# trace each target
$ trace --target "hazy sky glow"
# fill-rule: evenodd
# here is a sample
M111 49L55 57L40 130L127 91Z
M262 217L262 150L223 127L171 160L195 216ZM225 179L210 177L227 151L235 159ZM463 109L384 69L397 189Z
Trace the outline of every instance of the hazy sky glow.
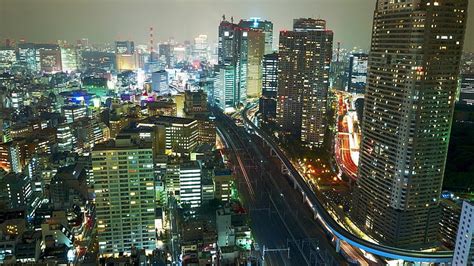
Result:
M82 38L88 38L93 42L108 42L118 39L130 39L140 43L147 43L149 26L153 26L155 30L155 42L164 41L173 36L178 41L190 40L199 34L207 34L211 40L216 40L218 23L224 13L229 19L232 15L236 20L241 18L258 17L274 21L274 32L284 29L291 29L293 18L304 17L319 17L328 20L328 27L335 32L335 41L340 41L345 48L357 46L365 49L369 46L373 12L376 0L0 0L0 39L23 39L34 42L55 42L58 38L72 41ZM470 16L468 23L465 47L465 51L474 51L474 4L470 3L469 10Z

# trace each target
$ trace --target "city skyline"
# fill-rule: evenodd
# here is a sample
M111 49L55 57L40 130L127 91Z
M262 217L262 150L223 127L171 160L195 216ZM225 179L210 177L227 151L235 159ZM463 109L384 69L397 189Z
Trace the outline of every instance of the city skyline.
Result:
M58 40L66 40L72 43L81 38L87 38L93 43L112 43L116 40L133 40L140 44L148 44L149 26L154 28L155 43L166 41L172 37L179 42L187 40L191 41L200 34L207 34L211 42L217 42L217 31L215 27L225 14L227 19L234 17L237 24L239 19L254 17L270 20L274 23L274 49L278 41L278 31L292 29L293 18L321 18L327 20L328 27L334 31L334 43L341 42L342 47L347 48L357 47L365 50L369 48L373 11L376 0L347 1L343 0L330 1L324 0L313 1L303 0L292 1L288 0L230 1L222 1L206 0L202 1L182 0L173 2L160 0L158 1L140 0L130 3L124 0L104 0L98 1L82 0L67 4L57 0L36 1L26 0L5 0L0 2L0 39L24 39L29 42L39 42L54 43ZM465 40L464 51L474 52L474 19L472 15L468 20ZM474 12L474 5L470 5L468 12Z

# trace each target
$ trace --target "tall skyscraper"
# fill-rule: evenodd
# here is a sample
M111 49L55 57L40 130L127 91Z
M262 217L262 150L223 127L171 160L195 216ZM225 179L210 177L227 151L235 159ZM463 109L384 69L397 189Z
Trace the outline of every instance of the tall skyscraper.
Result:
M261 18L251 18L247 20L242 20L239 22L239 26L246 28L257 29L261 30L264 34L265 44L264 50L264 54L271 54L273 51L273 24L271 21L263 20L259 19Z
M326 128L326 110L327 94L329 83L329 72L332 53L333 31L326 29L326 21L318 19L294 19L293 31L280 31L278 82L277 122L283 132L291 134L299 138L307 147L317 147L322 145Z
M226 95L225 99L219 99L220 103L218 105L223 109L232 108L246 101L247 95L247 79L248 57L248 33L249 29L239 27L239 25L223 20L219 26L218 60L217 72L219 76L218 80L221 79L225 76L226 82L216 82L216 89L220 92L219 95ZM233 82L227 79L233 77ZM223 68L225 73L221 73ZM229 73L231 71L234 73Z
M436 240L437 225L440 218L439 201L448 147L461 56L466 23L468 0L413 0L405 1L377 0L374 17L367 86L365 97L364 120L362 127L362 138L357 185L354 195L353 214L354 220L375 238L385 244L399 247L412 248L428 246Z
M275 119L276 115L276 101L277 95L278 73L278 53L275 52L264 56L263 61L262 94L262 96L259 101L259 111L262 115L264 119Z
M263 32L260 30L249 29L248 34L248 54L247 77L247 98L260 98L262 91L262 63L264 54L265 42L265 37Z
M113 142L97 145L92 152L92 166L96 199L96 215L99 246L101 254L116 254L120 252L130 252L132 246L150 251L155 248L155 195L153 161L153 152L151 146L144 143L133 143L129 136L119 137Z

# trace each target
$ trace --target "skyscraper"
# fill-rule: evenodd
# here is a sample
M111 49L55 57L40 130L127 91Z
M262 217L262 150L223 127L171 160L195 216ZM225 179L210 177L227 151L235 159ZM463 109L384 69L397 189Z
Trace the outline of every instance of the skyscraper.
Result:
M326 105L329 82L329 72L332 50L333 32L326 28L326 21L318 19L294 19L293 31L280 31L278 82L277 122L283 132L290 133L298 138L309 147L317 147L322 145L326 128Z
M132 246L150 251L155 248L155 228L154 224L155 212L155 194L154 185L153 152L150 144L144 143L133 143L129 136L118 136L116 141L97 145L92 152L92 163L93 177L95 182L97 230L100 251L103 255L130 251Z
M357 185L354 195L353 214L354 220L375 238L385 244L412 248L428 246L436 240L437 224L440 218L439 201L446 160L453 111L466 22L468 0L415 0L403 1L377 0L374 18L367 85L365 97L364 120L362 127L362 138Z
M474 225L471 219L474 214L474 206L472 203L465 201L462 206L462 210L457 233L456 240L454 255L453 260L453 265L474 265Z
M248 98L260 98L262 91L262 64L264 53L265 43L265 39L264 33L260 30L250 29L248 32L248 54L247 77L247 89L246 93Z
M246 28L257 29L261 30L264 34L265 44L264 50L264 54L271 54L273 51L273 24L271 21L263 20L259 19L261 18L251 18L247 20L242 20L239 22L239 26Z
M363 94L365 92L365 88L367 81L368 55L363 53L355 53L350 55L349 60L349 64L347 80L347 91L353 93L359 93Z
M276 116L276 101L277 95L278 73L278 53L272 53L264 56L263 61L262 90L262 96L259 101L259 111L262 115L264 119L274 119Z
M239 25L223 20L219 26L218 60L218 65L216 70L219 74L221 79L225 76L226 82L216 82L216 88L219 92L217 93L221 95L226 95L225 100L220 99L220 104L218 104L222 109L234 107L241 103L245 102L247 97L247 79L248 57L248 33L249 29L239 27ZM227 79L233 77L233 82ZM221 73L223 68L225 73ZM229 73L231 71L234 73Z

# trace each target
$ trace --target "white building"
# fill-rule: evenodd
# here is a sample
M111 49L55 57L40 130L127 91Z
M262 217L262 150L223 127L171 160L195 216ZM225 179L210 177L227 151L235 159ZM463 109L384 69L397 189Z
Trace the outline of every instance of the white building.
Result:
M458 228L455 247L452 266L470 265L474 265L474 234L473 236L474 228L474 207L471 203L464 201L462 207L461 216Z
M189 204L191 208L199 207L201 204L201 168L197 161L192 161L185 163L181 164L180 169L180 174L179 178L180 186L180 200L182 204Z

